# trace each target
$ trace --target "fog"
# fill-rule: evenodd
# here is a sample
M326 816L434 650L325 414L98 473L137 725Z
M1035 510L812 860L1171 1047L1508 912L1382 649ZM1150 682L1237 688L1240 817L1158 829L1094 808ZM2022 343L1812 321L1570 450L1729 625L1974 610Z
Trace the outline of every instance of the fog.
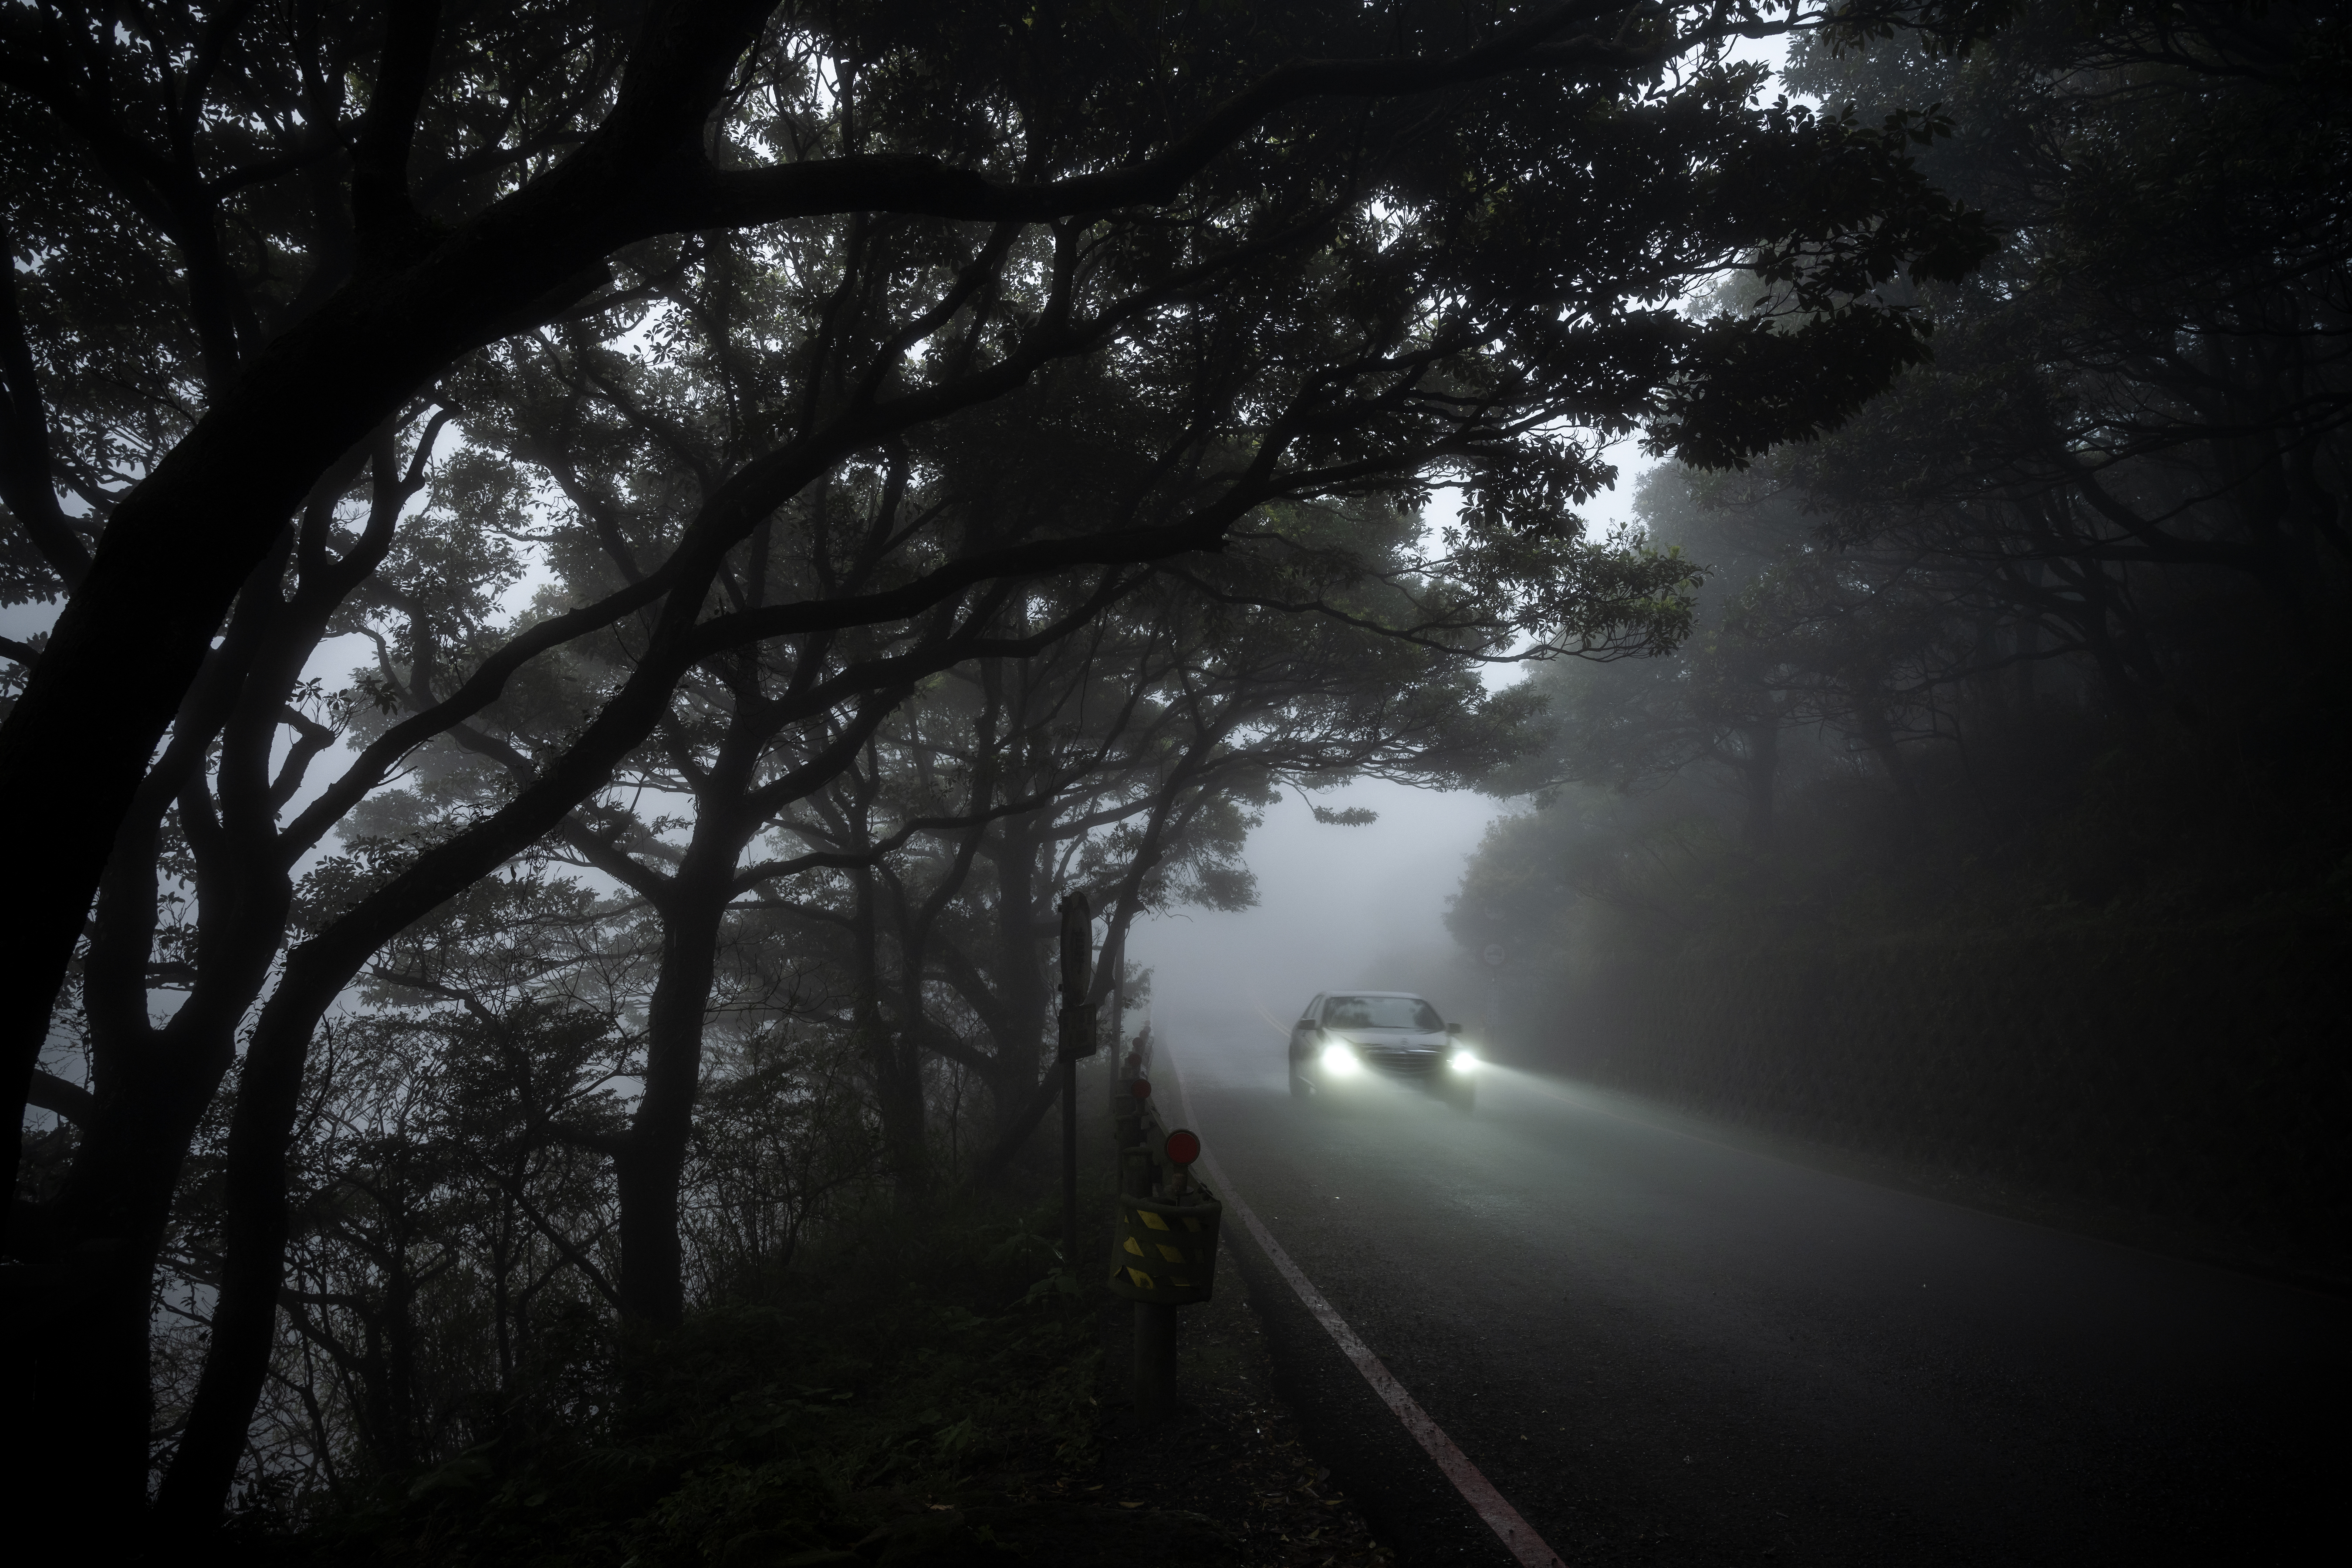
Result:
M1307 804L1294 796L1270 810L1249 843L1246 859L1258 879L1259 903L1243 911L1181 910L1138 924L1130 939L1130 957L1153 971L1151 1016L1156 1037L1188 1049L1259 1039L1273 1048L1298 1008L1317 991L1339 987L1422 991L1451 1018L1469 1019L1477 1006L1477 981L1465 971L1443 919L1465 864L1503 803L1469 791L1442 793L1377 781L1360 781L1315 797L1314 804L1336 809L1364 807L1380 814L1370 825L1349 828L1317 823Z
M1485 1024L1488 980L1447 932L1444 921L1470 857L1496 816L1524 806L1474 792L1420 789L1378 780L1362 780L1315 795L1311 803L1336 812L1361 806L1377 814L1377 821L1356 828L1324 825L1295 794L1269 810L1249 839L1244 858L1258 882L1255 907L1228 913L1190 908L1139 921L1129 936L1129 958L1152 971L1150 1017L1157 1040L1199 1054L1231 1056L1220 1068L1230 1073L1245 1066L1253 1044L1265 1045L1265 1074L1279 1086L1280 1039L1297 1009L1318 991L1342 987L1419 992L1451 1019L1475 1030ZM1655 461L1623 441L1612 453L1619 481L1582 510L1595 537L1630 524L1636 486ZM1500 663L1485 671L1490 691L1517 683L1529 667ZM1128 1019L1130 1034L1146 1020L1139 1010Z

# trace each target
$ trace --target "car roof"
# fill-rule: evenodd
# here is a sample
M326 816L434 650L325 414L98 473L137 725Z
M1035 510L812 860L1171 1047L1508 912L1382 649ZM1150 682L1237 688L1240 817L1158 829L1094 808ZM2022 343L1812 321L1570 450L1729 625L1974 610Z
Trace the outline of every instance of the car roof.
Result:
M1424 999L1419 994L1386 991L1353 990L1334 990L1323 994L1333 997L1402 997L1421 1000Z

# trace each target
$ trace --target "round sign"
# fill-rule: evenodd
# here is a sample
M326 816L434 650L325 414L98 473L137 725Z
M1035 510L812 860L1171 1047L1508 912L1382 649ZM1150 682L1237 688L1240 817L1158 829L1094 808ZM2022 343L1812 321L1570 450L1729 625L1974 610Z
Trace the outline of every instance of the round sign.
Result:
M1149 1079L1138 1079L1131 1081L1130 1091L1133 1097L1139 1100L1148 1099L1152 1091Z
M1171 1163L1181 1167L1190 1165L1199 1159L1201 1148L1197 1135L1187 1130L1178 1129L1169 1134L1164 1142L1165 1155Z
M1481 959L1488 967L1500 968L1507 963L1507 952L1504 945L1498 942L1489 942L1481 950Z

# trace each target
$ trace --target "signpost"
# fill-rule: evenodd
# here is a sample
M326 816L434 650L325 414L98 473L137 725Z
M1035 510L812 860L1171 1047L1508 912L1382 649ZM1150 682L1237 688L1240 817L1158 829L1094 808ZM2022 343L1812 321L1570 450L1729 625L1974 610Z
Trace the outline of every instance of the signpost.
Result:
M1202 1152L1199 1137L1186 1129L1177 1129L1156 1140L1159 1156L1171 1173L1153 1193L1151 1139L1145 1139L1133 1172L1136 1182L1118 1200L1108 1288L1132 1303L1134 1411L1139 1426L1150 1427L1165 1420L1174 1409L1178 1308L1211 1299L1222 1210L1213 1194L1192 1184L1190 1168Z
M1178 1308L1211 1300L1223 1207L1213 1192L1193 1180L1191 1169L1202 1155L1202 1140L1187 1129L1166 1130L1157 1118L1147 1068L1150 1044L1148 1027L1118 1066L1111 1110L1119 1169L1106 1288L1132 1303L1134 1411L1139 1426L1149 1428L1165 1420L1174 1409Z
M1063 1252L1065 1266L1076 1270L1078 1247L1076 1062L1097 1049L1095 1008L1087 997L1090 986L1091 910L1085 894L1073 890L1060 903L1061 1006L1059 1011L1055 1070L1061 1075L1059 1092L1062 1135Z

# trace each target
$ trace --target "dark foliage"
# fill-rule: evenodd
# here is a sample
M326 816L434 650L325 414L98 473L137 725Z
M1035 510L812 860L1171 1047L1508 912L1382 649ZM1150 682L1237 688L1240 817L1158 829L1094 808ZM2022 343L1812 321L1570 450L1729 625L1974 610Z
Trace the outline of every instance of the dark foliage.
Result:
M2352 750L2345 685L2313 638L2344 614L2352 560L2339 521L2347 482L2343 314L2352 242L2344 226L2342 22L2318 8L2194 6L2158 21L2129 13L2039 13L1968 53L1796 50L1791 82L1864 112L1930 96L1953 127L1921 163L1993 216L2010 237L1977 275L1922 290L1937 353L1823 440L1775 452L1737 478L1662 468L1643 492L1647 531L1708 573L1693 637L1671 659L1547 671L1554 739L1491 787L1536 794L1538 810L1498 825L1454 917L1464 941L1532 931L1521 1016L1581 1018L1567 1048L1580 1069L1826 1142L1885 1153L1978 1192L2168 1226L2175 1244L2340 1275L2340 1152L2320 1121L2342 1114L2336 974L2352 900L2352 845L2335 804Z
M1830 429L1926 353L1917 288L1960 278L1993 238L1920 164L1935 128L1912 104L1856 113L1767 102L1722 46L1760 29L1855 38L1900 25L1949 46L1997 19L1980 5L388 5L332 13L299 2L117 11L45 2L0 17L0 155L11 266L0 311L0 594L63 606L43 637L9 644L0 812L23 826L25 897L0 908L0 1047L38 1130L6 1227L12 1335L33 1357L31 1479L111 1549L211 1528L226 1497L456 1465L441 1495L479 1479L458 1452L646 1405L667 1362L595 1357L771 1288L839 1215L920 1205L1013 1163L1045 1102L1046 910L1076 889L1107 910L1110 955L1139 912L1249 898L1237 848L1266 792L1365 773L1452 783L1516 754L1528 704L1477 694L1475 660L1662 650L1688 628L1687 562L1585 526L1615 436L1719 468ZM1730 269L1763 292L1693 311L1680 299ZM1451 527L1420 527L1438 485L1467 497Z

